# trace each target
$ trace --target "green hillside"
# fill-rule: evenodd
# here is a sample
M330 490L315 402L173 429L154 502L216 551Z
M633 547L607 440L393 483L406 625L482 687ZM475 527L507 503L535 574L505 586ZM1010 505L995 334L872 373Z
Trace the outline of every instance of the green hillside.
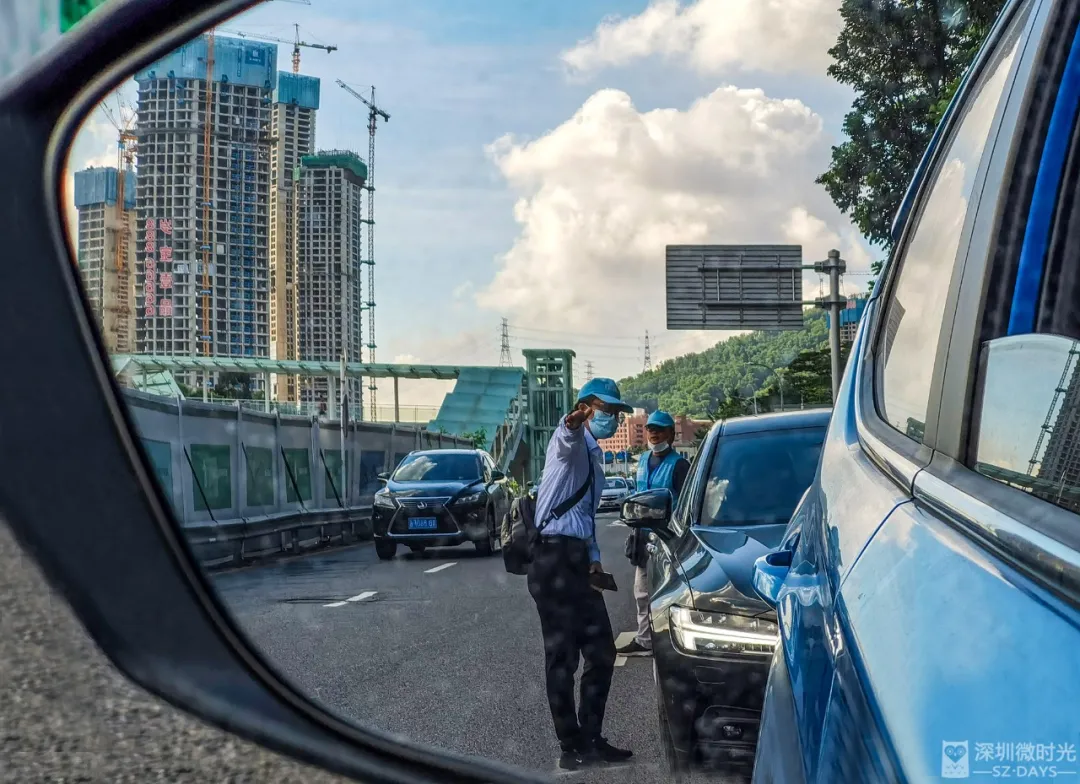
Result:
M788 402L798 402L801 393L805 403L829 402L828 330L826 314L820 310L807 310L805 318L805 327L802 331L758 332L730 338L705 351L668 360L653 370L618 382L624 399L636 406L652 410L657 408L697 418L743 413L752 394L758 395L760 404L767 408L769 397L776 392L777 374L768 369L787 368L783 390Z

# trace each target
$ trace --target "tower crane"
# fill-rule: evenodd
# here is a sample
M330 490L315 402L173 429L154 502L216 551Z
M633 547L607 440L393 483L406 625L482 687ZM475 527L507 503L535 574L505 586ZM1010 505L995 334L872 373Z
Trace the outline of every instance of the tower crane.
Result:
M115 266L118 271L123 270L127 259L127 246L130 240L128 221L129 210L125 207L125 171L134 170L137 137L133 131L136 115L134 109L117 93L117 109L115 113L107 103L102 106L110 122L118 132L117 174L117 202L120 219L115 246Z
M338 78L335 83L368 107L369 150L367 163L368 167L368 177L365 186L368 192L368 213L366 221L368 225L368 254L364 263L368 264L368 300L365 304L368 314L368 363L374 363L376 343L375 338L374 251L374 230L375 226L374 209L375 179L375 139L378 121L380 117L387 123L391 116L375 103L375 86L370 87L370 99L365 97ZM373 377L369 385L371 412L376 413L377 384Z
M324 50L329 53L338 50L336 46L301 41L298 24L294 24L295 35L293 40L266 35L232 30L224 30L220 32L240 37L293 45L292 62L292 73L299 73L300 63L300 48L304 47Z

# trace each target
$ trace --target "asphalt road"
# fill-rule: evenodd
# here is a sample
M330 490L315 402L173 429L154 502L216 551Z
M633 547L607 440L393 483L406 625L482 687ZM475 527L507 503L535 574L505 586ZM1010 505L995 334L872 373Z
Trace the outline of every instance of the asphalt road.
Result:
M544 693L543 654L539 622L523 577L506 574L499 557L480 558L472 546L429 550L419 556L401 548L394 561L380 562L369 544L217 575L214 580L222 598L251 639L301 691L339 714L363 724L456 752L493 758L544 773L557 774L558 749ZM635 750L633 765L562 776L592 782L654 782L671 780L661 762L651 658L619 658L608 706L605 734L612 743ZM598 537L605 568L614 575L620 591L605 596L616 635L636 628L632 591L633 569L622 554L627 530L611 513L598 519Z

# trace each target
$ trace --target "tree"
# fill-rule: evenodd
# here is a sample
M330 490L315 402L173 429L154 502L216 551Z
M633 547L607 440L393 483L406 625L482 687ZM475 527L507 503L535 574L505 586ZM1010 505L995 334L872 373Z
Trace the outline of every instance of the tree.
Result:
M243 400L252 399L252 390L253 380L250 374L235 372L221 372L213 389L213 395L218 398L227 399L239 399Z
M488 437L485 428L481 427L474 431L462 433L460 437L471 442L474 449L485 449L488 442Z
M891 244L890 227L907 187L937 125L1003 5L1004 0L843 0L840 13L845 25L835 45L828 51L835 61L828 69L828 74L857 93L851 110L845 117L843 130L847 140L832 149L832 163L818 179L840 210L849 215L862 234L887 255ZM881 261L874 263L875 274L881 270Z
M820 348L802 352L790 365L786 377L786 393L806 404L832 404L831 352L828 346ZM841 344L841 371L845 367L851 344Z

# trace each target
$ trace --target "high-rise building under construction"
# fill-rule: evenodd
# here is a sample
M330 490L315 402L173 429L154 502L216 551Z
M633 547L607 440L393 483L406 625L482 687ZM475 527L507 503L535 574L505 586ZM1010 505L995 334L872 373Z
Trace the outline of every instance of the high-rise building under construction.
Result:
M133 352L134 312L134 278L132 271L135 257L132 240L134 232L135 180L133 172L127 171L120 178L116 167L93 167L74 173L74 203L77 211L76 248L79 271L102 338L109 354Z
M298 254L299 314L298 350L300 359L339 362L343 357L352 362L360 361L363 343L362 328L363 301L361 272L363 263L362 232L362 201L368 168L355 152L329 149L303 158L297 183L299 210ZM300 390L301 401L321 403L329 400L330 394L327 378L310 378L303 381ZM359 379L350 379L348 389L352 415L357 417L362 409L362 388ZM335 385L334 398L341 396Z
M317 78L279 71L272 106L271 125L273 142L270 153L270 183L271 187L269 249L270 283L270 355L273 359L294 360L299 358L298 332L299 326L299 290L297 268L299 217L297 198L301 159L315 152L315 126L320 97L320 82ZM277 375L272 397L280 401L298 401L298 377Z
M139 353L172 355L270 357L269 254L273 93L277 80L276 45L204 34L137 73L138 103L135 131L138 141L136 246L137 294L135 345ZM204 384L210 379L189 375L188 384Z

